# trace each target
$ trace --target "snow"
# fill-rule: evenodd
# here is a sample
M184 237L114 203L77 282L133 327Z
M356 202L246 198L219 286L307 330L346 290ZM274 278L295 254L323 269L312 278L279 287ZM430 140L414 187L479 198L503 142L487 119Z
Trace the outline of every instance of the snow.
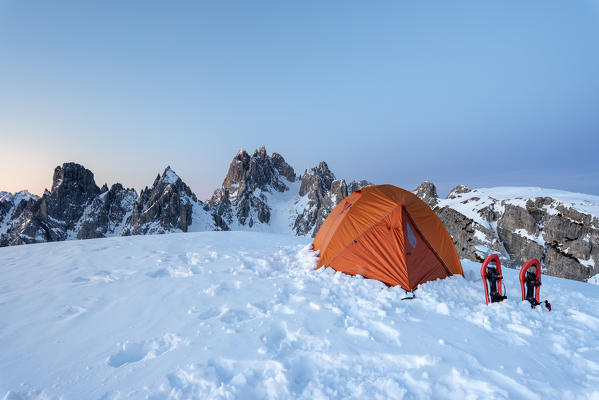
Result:
M267 203L271 209L270 227L269 232L285 234L291 234L293 225L297 216L295 212L295 204L298 200L299 196L298 195L301 185L301 181L290 182L284 178L284 182L289 188L289 190L282 192L277 192L273 190L273 193L265 193L267 199Z
M169 184L176 184L176 182L181 178L169 167L167 167L164 172L162 179L161 179L164 183Z
M32 194L26 190L22 190L13 194L14 193L6 192L4 191L0 192L0 202L9 201L13 203L13 205L18 205L22 199L26 201L32 198L38 200L39 196Z
M486 235L482 232L478 230L475 230L474 233L474 237L483 242L487 240Z
M192 198L188 198L188 201L193 204L192 213L192 222L190 226L188 226L188 232L195 232L210 231L214 229L214 223L213 218L209 212L203 209L203 204L199 201L194 203Z
M503 269L508 298L504 303L484 305L478 263L463 261L466 278L457 276L420 285L414 300L400 301L406 294L399 287L389 288L377 281L348 276L330 269L314 270L315 254L308 250L310 238L251 232L205 232L167 235L120 237L0 248L0 397L7 399L148 398L152 399L213 398L319 399L348 398L462 399L466 398L525 399L599 398L599 286L545 276L540 296L552 301L552 313L519 301L518 270Z
M596 264L592 256L592 255L588 257L590 258L586 260L578 258L580 264L589 268L594 268Z
M514 233L521 236L542 246L545 246L545 242L542 238L541 235L536 235L536 236L521 228L522 229L515 229Z
M534 187L495 187L491 188L478 188L466 193L456 194L457 197L453 199L439 199L439 207L448 206L465 215L469 218L486 227L488 225L476 211L491 206L493 200L502 201L506 203L525 208L526 202L530 199L534 200L539 197L551 197L554 201L551 205L542 207L550 214L558 214L556 207L561 204L567 207L571 207L581 212L595 216L599 216L599 196L570 192L554 189L549 189Z
M255 209L251 208L245 225L240 224L236 218L232 223L228 223L229 228L234 231L246 231L265 232L281 234L293 234L293 225L297 216L296 208L296 204L300 198L298 195L301 183L300 181L291 182L284 178L280 178L289 189L283 192L279 192L273 188L268 191L257 190L254 194L257 197L264 196L265 202L270 209L270 219L268 223L260 223ZM232 214L237 216L237 210L234 204L232 207ZM250 228L248 223L251 217L254 224Z

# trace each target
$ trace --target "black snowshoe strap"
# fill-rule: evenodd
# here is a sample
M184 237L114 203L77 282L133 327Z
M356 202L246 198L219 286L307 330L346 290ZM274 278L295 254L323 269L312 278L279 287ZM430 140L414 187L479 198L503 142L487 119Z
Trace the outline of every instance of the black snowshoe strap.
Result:
M490 298L491 302L500 302L503 300L507 299L507 296L503 295L501 295L497 292L491 292L490 294Z
M544 300L544 301L540 303L536 301L536 300L534 297L526 299L530 302L531 306L531 308L535 308L538 304L539 305L543 304L548 311L551 311L551 304L547 301L549 300Z
M535 297L535 289L537 286L541 286L541 282L537 280L536 273L527 270L525 279L526 278L525 282L526 288L526 298L531 304L532 308L540 304ZM550 310L550 305L549 308Z
M537 302L536 298L534 296L531 298L527 298L527 299L531 305L531 308L533 308L540 304L541 303Z
M502 279L502 275L498 274L495 268L487 268L486 277L489 283L489 297L491 302L500 302L508 297L500 294L498 290L498 284Z

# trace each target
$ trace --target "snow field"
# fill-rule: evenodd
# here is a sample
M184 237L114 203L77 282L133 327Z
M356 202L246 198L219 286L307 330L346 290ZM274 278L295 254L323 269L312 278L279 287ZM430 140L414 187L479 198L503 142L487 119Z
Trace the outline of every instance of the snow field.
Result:
M517 271L504 268L504 280L509 298L502 303L485 306L479 264L463 261L466 278L457 276L420 285L414 300L400 300L406 295L401 288L388 288L380 282L342 274L331 269L314 270L315 254L308 250L309 238L250 232L206 232L168 235L123 237L0 248L0 395L7 399L110 399L137 398L160 399L210 398L277 399L285 398L462 399L599 399L599 286L544 276L541 297L552 302L553 312L521 303Z

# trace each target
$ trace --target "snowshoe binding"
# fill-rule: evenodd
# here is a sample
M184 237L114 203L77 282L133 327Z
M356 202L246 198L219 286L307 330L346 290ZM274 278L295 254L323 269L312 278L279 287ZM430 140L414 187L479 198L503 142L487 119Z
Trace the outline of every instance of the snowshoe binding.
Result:
M486 304L490 302L501 302L508 297L503 294L502 285L502 278L501 264L498 255L494 254L490 254L484 261L481 268L481 275L484 287ZM492 263L496 265L489 265Z
M531 308L533 308L540 304L544 304L547 309L551 312L551 304L546 300L541 303L540 300L541 272L541 263L536 259L531 259L524 265L520 271L519 277L522 293L522 301L527 301L531 304Z

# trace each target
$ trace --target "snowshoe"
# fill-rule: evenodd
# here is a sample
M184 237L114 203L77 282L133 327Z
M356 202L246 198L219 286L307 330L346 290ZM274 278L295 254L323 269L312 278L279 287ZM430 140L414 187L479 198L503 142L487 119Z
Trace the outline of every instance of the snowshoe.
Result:
M531 308L533 308L543 303L547 309L551 312L551 304L546 300L542 303L540 301L541 271L541 263L536 259L531 259L524 265L520 271L519 277L522 293L522 301L527 300L531 304Z
M484 261L481 268L481 275L484 287L486 304L490 302L500 302L507 298L507 296L503 295L502 286L502 278L501 264L498 255L494 254L490 254ZM489 265L495 262L495 266Z

